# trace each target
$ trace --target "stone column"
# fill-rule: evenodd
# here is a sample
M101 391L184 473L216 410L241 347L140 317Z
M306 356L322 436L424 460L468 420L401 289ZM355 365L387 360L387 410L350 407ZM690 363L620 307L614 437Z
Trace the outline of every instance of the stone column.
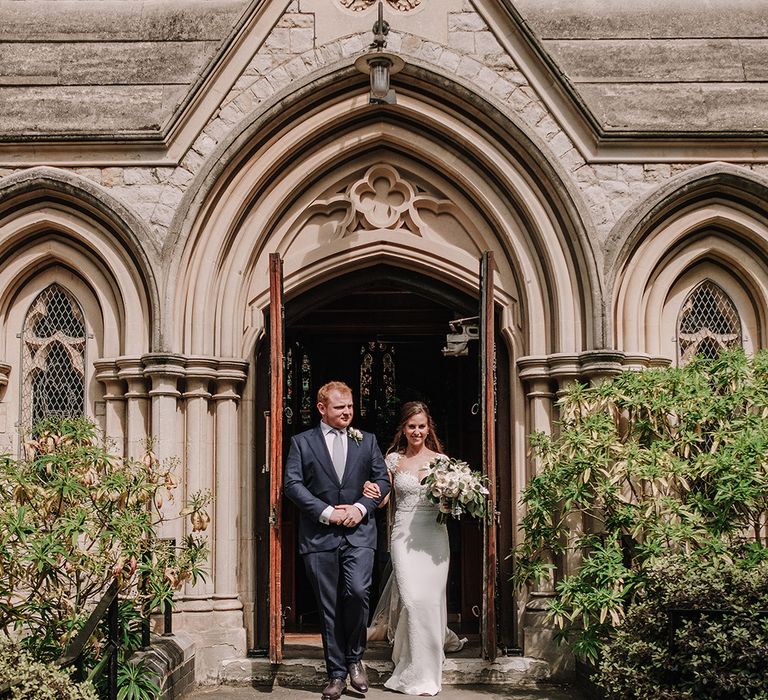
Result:
M104 400L106 405L105 410L105 439L107 447L111 454L122 457L126 454L126 436L125 432L126 412L125 383L119 376L119 369L115 360L97 360L93 363L96 370L96 379L104 384L105 388Z
M188 497L197 492L213 492L213 423L209 408L211 396L209 386L216 376L217 361L212 358L189 358L187 362L186 375L186 390L182 396L185 401L186 411L185 448L185 477ZM186 584L184 611L208 611L212 609L212 596L214 588L212 573L212 564L210 559L207 564L207 580L198 582L195 586ZM209 525L208 531L202 533L211 544L213 526ZM191 534L191 522L186 518L185 531ZM214 513L214 504L208 507L209 514Z
M140 459L146 451L146 441L149 434L149 396L146 389L146 379L144 375L141 358L127 358L119 358L116 362L118 369L118 377L126 382L127 390L124 395L126 401L125 410L126 414L125 451L127 456L134 459Z
M528 425L531 432L541 432L552 434L555 430L556 409L554 403L556 395L552 388L564 376L576 376L578 368L577 359L574 355L557 354L549 356L521 358L518 362L521 378L527 383L528 415ZM557 628L553 621L547 619L548 610L554 594L554 580L530 586L523 614L523 643L526 656L545 659L550 663L553 676L566 675L571 672L574 661L572 655L565 653L555 638ZM530 463L530 478L540 473L542 464L535 457ZM555 562L559 567L562 562Z
M214 596L214 609L222 611L243 609L239 599L236 574L239 537L237 528L239 520L241 478L239 466L239 432L238 417L239 387L245 379L246 364L237 360L220 360L216 383L216 392L212 398L215 403L215 493Z
M181 394L178 388L179 379L185 377L184 360L180 355L158 354L145 355L142 359L144 364L144 374L152 380L149 395L151 402L151 438L153 451L163 467L176 463L173 471L177 486L171 491L172 501L170 497L164 504L162 510L163 517L168 518L159 528L159 535L164 538L175 538L178 544L184 536L184 524L178 517L179 511L184 507L185 493L183 474L180 469L181 457L179 436L177 432L178 422L177 418L178 400Z

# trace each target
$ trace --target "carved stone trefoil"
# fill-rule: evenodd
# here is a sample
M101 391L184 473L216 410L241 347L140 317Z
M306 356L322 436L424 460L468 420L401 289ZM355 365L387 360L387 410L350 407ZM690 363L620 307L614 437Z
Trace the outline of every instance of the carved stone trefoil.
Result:
M416 8L421 4L421 0L384 0L393 10L401 12L407 12ZM377 0L339 0L340 4L344 7L352 11L357 12L365 11L375 4Z

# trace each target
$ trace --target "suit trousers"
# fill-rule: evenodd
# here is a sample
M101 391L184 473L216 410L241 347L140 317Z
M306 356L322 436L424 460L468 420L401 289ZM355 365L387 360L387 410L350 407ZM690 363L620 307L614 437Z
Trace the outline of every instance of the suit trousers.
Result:
M369 600L375 552L373 548L352 546L345 539L339 548L331 551L311 552L303 555L306 571L319 605L324 652L328 678L346 678L348 665L361 659L366 647L366 633L369 611Z

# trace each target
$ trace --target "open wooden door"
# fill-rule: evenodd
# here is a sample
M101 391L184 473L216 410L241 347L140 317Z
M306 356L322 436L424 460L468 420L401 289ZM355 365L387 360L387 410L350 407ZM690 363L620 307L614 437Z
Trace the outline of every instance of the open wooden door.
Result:
M278 253L269 255L270 293L270 330L270 403L269 432L267 438L269 452L270 494L269 523L269 655L272 663L282 662L284 633L282 607L282 543L281 539L283 467L282 431L284 398L284 318L282 261Z
M484 524L483 551L483 601L481 623L481 640L483 657L491 661L495 660L497 652L496 617L497 542L496 481L496 451L495 428L496 423L495 368L495 320L493 295L494 267L493 252L485 251L481 259L480 266L479 352L480 374L480 405L482 429L482 466L484 475L488 478L490 516Z

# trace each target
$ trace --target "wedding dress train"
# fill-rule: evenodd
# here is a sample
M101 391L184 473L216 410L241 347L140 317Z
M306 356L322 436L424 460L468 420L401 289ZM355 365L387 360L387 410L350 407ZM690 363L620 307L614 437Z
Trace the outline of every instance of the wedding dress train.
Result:
M426 489L412 473L396 471L400 456L394 453L387 456L387 466L392 474L396 498L396 507L391 536L391 552L393 572L383 591L369 630L369 641L386 638L393 644L392 655L395 668L385 687L410 695L435 694L441 690L442 668L445 651L459 651L467 640L461 640L447 626L446 591L450 557L447 527L436 522L437 507L426 499Z

